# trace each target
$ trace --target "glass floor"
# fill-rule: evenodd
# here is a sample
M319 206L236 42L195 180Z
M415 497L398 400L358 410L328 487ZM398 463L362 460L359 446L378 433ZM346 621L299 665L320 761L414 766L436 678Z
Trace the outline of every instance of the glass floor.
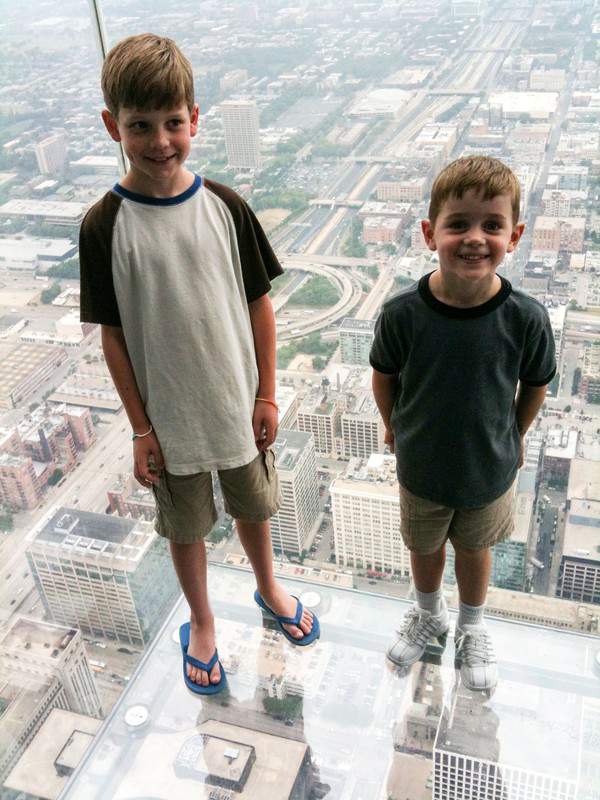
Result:
M263 619L252 598L254 583L251 573L213 564L209 569L210 592L216 617L219 654L228 674L229 690L207 699L189 693L183 682L178 626L187 619L187 605L183 599L165 623L63 794L60 800L246 800L426 800L595 800L600 797L600 676L593 670L600 639L493 619L488 620L499 658L500 682L491 698L462 688L454 663L454 642L451 634L444 650L433 644L423 660L401 675L384 656L407 602L366 593L292 581L285 582L321 619L321 640L306 648L294 648Z

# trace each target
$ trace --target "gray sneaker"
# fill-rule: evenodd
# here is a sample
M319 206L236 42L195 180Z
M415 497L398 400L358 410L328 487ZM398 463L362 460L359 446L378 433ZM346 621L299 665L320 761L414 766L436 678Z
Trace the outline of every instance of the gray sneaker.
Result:
M490 634L485 625L465 625L461 628L457 627L455 635L456 653L455 666L460 667L462 683L469 689L475 691L490 691L496 686L498 678L497 662Z
M398 666L407 667L417 662L422 656L428 643L433 637L445 641L449 626L449 616L446 601L442 600L442 609L438 615L433 615L428 611L420 609L416 603L404 616L401 626L397 632L398 638L390 647L387 652L387 657Z

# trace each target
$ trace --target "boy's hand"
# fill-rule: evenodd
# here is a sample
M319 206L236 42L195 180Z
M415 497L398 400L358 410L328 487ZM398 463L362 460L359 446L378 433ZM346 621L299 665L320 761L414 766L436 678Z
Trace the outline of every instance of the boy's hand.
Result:
M388 445L389 450L392 454L396 451L394 450L395 444L394 435L392 431L386 428L384 436L384 444Z
M164 467L164 461L161 449L156 434L153 432L146 436L134 439L133 444L134 476L141 485L147 488L153 484L158 486L160 473Z
M252 422L255 440L257 448L261 452L266 451L275 440L277 434L278 424L278 410L270 404L256 399L255 403Z

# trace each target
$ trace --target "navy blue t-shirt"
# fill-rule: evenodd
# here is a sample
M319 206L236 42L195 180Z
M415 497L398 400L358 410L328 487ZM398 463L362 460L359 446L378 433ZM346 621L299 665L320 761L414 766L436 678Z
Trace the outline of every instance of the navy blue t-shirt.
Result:
M475 508L488 504L508 490L516 476L520 452L520 440L515 417L515 393L519 381L531 386L545 386L556 373L555 347L548 313L540 303L512 286L502 277L500 291L484 304L466 309L447 305L436 299L429 290L429 274L386 302L377 321L370 357L371 367L380 372L399 376L391 420L394 437L399 482L410 492L452 508Z

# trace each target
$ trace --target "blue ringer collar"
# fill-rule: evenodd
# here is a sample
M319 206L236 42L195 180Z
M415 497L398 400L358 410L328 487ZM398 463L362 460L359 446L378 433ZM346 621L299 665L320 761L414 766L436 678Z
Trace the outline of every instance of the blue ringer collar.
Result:
M202 179L200 175L195 175L194 181L190 187L182 193L174 197L162 198L156 198L129 191L118 183L113 186L113 191L124 198L140 203L157 206L170 206L179 204L187 200L198 191L202 184Z

